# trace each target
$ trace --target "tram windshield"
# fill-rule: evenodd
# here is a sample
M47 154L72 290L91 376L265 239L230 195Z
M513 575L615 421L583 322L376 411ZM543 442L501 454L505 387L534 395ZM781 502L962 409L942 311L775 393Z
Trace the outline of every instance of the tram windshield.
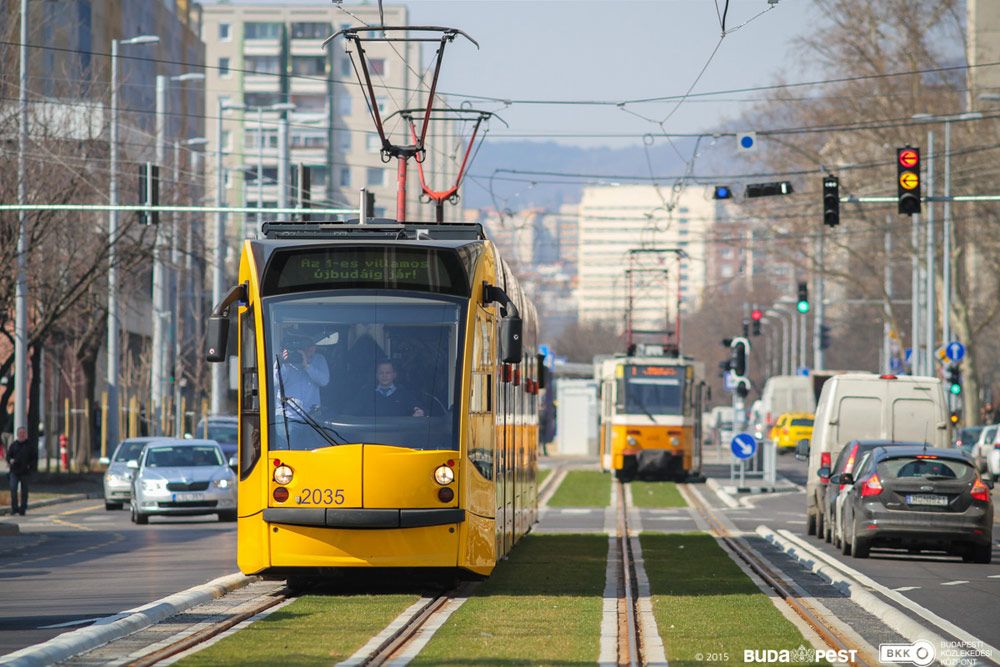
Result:
M624 376L619 384L618 397L618 409L627 414L668 415L682 415L684 380L683 368L671 366L653 366L625 365Z
M446 296L404 296L397 292L376 290L349 294L339 291L266 298L267 355L270 362L269 382L270 448L305 450L354 443L391 445L425 450L433 449L456 450L458 446L457 386L460 381L460 343L462 339L464 300Z

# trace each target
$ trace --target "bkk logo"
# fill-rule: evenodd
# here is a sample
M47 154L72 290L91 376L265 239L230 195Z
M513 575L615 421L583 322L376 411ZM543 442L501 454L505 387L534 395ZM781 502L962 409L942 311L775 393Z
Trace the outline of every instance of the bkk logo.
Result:
M879 660L883 663L910 664L920 667L925 667L933 663L936 658L936 651L934 645L930 642L922 639L908 644L879 644Z

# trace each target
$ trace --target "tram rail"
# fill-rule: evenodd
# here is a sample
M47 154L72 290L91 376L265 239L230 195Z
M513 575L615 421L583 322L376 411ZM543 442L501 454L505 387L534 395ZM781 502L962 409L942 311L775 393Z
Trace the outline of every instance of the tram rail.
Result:
M617 482L615 491L617 495L617 513L615 543L617 548L618 566L617 570L619 595L618 600L618 665L636 667L643 664L643 636L639 629L638 612L637 580L629 530L627 497L624 484Z

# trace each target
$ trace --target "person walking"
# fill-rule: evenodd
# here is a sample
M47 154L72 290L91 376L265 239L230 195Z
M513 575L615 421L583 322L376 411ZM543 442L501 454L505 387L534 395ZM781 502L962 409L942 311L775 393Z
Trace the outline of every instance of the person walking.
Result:
M37 469L38 457L38 443L33 439L29 439L27 428L21 427L17 429L16 439L9 446L6 456L6 460L9 466L10 496L11 496L12 514L26 515L29 492L28 480L33 472ZM20 504L18 500L18 492L20 492Z

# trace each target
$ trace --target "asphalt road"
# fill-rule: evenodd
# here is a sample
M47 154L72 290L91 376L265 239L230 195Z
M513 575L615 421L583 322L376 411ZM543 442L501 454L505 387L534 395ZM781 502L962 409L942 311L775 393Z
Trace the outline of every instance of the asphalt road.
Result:
M843 555L829 544L817 538L805 536L805 492L756 495L751 502L754 509L728 509L724 510L739 529L752 532L761 524L774 530L787 529L841 562L889 588L896 590L909 599L983 640L995 644L998 633L1000 613L1000 525L994 524L994 542L993 563L986 565L962 562L961 558L873 549L869 559L858 559ZM779 473L795 483L805 484L805 462L798 462L791 456L779 457ZM1000 488L993 491L995 507L1000 500Z
M20 523L21 535L0 538L0 655L49 639L65 631L83 627L92 620L143 605L166 596L236 571L236 532L234 523L220 523L214 514L203 517L152 518L148 526L132 525L127 511L107 512L101 500L87 500L30 511L25 517L3 517L2 521Z

